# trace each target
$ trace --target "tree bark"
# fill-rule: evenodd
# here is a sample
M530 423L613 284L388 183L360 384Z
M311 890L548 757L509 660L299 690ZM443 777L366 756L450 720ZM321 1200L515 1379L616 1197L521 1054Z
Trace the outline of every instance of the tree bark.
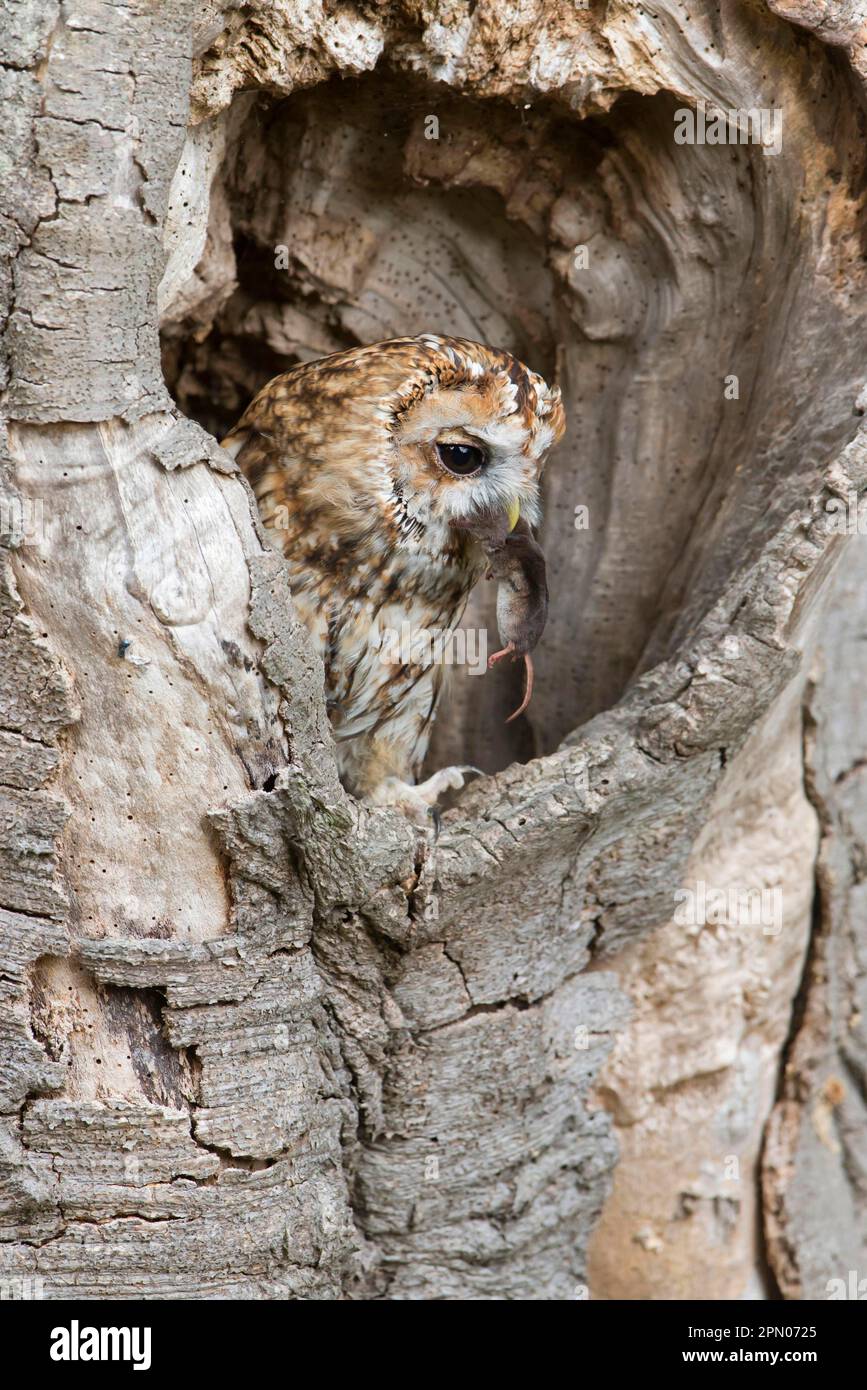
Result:
M854 4L733 1L579 6L548 0L506 14L493 3L154 5L93 0L17 0L5 9L1 194L6 303L0 615L0 1281L13 1297L39 1276L47 1297L460 1299L817 1297L866 1261L862 810L863 544L837 524L865 488L864 24ZM529 718L503 726L515 693L500 676L456 678L430 757L485 768L432 833L348 798L335 773L319 664L293 614L284 568L261 529L249 487L216 441L266 379L294 362L360 342L426 330L504 346L563 384L569 431L546 475L543 537L553 600ZM782 146L675 144L676 111L699 106L782 111ZM781 929L731 918L683 926L679 889L780 890ZM492 594L479 592L466 622L494 630Z

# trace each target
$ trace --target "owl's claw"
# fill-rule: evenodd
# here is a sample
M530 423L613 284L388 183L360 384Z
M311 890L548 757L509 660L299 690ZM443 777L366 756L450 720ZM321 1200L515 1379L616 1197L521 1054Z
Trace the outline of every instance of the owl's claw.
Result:
M434 826L435 834L439 833L440 812L436 804L438 800L446 791L463 789L469 776L484 775L482 770L471 765L461 765L443 768L416 786L405 782L396 777L387 777L367 799L372 804L395 807L416 824L425 827Z
M465 785L467 774L482 775L481 770L470 765L445 767L412 789L433 807L439 798L446 790L461 790Z

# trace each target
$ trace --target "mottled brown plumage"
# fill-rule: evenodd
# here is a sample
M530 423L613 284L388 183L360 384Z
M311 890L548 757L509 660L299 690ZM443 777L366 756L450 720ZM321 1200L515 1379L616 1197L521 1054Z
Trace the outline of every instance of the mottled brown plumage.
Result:
M545 452L561 436L564 422L559 392L506 353L463 340L424 335L355 349L297 367L264 387L224 443L251 480L263 517L288 561L296 608L323 657L328 705L342 778L353 793L418 812L446 785L460 785L456 770L447 770L421 787L407 787L424 758L443 678L443 666L426 656L389 662L387 638L408 622L413 633L451 630L460 622L470 590L485 567L485 553L472 531L478 517L519 512L529 525L538 521L538 483Z

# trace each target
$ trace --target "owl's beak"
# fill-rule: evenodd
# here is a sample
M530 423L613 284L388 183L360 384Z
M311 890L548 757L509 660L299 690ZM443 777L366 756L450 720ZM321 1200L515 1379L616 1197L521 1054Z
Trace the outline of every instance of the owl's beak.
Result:
M483 512L473 517L451 518L450 525L461 531L467 531L478 541L484 545L502 547L507 536L513 532L521 519L519 499L514 499L501 510Z

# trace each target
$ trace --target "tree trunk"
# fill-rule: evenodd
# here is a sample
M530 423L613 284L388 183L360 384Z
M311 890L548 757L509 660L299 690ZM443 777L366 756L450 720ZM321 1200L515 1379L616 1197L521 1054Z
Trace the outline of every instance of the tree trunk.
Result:
M867 482L861 387L867 342L863 24L843 0L713 0L534 5L377 3L110 4L103 0L14 0L4 11L2 225L8 255L0 615L1 1284L16 1297L38 1276L47 1297L448 1299L826 1297L830 1281L867 1266L863 835L865 562L856 503ZM485 768L432 833L347 797L335 772L318 662L294 616L282 561L267 545L248 486L217 442L264 381L298 361L366 341L427 330L506 347L563 385L569 429L546 474L543 536L553 600L529 718L504 726L514 691L500 674L456 679L430 757ZM675 142L679 111L781 111L781 146ZM494 629L492 595L481 590L466 622ZM776 907L770 918L740 911L744 897Z

